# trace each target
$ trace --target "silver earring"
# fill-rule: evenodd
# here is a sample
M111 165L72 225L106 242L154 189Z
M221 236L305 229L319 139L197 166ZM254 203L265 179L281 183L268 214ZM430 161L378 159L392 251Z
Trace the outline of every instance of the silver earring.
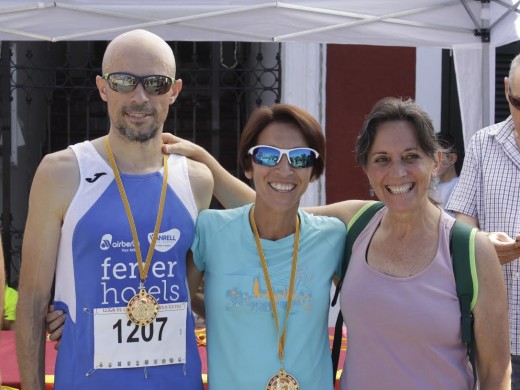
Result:
M437 190L438 186L438 184L440 180L438 177L432 177L432 178L429 185L429 189L430 191L434 191Z
M370 187L369 190L369 196L373 198L375 195L374 191L372 187Z

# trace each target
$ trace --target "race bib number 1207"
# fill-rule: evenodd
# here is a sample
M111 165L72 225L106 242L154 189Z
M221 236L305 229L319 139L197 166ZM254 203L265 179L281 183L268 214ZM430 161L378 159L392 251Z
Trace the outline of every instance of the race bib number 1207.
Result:
M137 326L129 320L126 313L126 307L104 308L94 309L94 368L99 369L105 369L128 368L186 363L186 326L187 302L159 304L159 313L153 322L145 326Z

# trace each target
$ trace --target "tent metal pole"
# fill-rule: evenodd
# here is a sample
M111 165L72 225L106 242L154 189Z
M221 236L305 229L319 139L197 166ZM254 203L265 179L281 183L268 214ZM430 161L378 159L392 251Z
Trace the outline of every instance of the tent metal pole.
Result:
M52 8L56 6L54 2L47 3L47 4L40 2L39 1L36 5L21 7L12 8L8 9L0 10L0 15L4 15L4 14L21 12L34 10L38 10L46 8Z
M378 16L370 16L358 14L351 14L350 16L364 19L351 22L342 23L334 25L301 31L296 33L281 35L273 38L274 41L282 41L315 33L329 31L377 22L382 22L405 25L420 27L434 27L448 31L466 33L471 30L463 28L450 27L444 26L437 26L418 22L396 19L399 17L412 15L436 9L446 5L446 3L442 3L431 7L425 7ZM453 5L453 2L448 4Z
M305 6L281 2L277 2L277 7L282 8L291 9L316 13L332 15L349 17L358 18L363 18L372 17L373 15L362 14L358 13L321 8ZM449 6L453 6L458 5L460 0L451 0L449 1L440 2L434 6L417 8L399 12L385 16L381 16L381 18L412 15L414 14L431 11L431 10L438 9Z
M235 8L226 10L209 12L201 14L187 16L169 19L157 20L105 29L63 36L55 37L51 40L54 42L66 40L73 40L90 36L136 29L172 24L179 24L183 22L203 19L211 17L228 15L256 10L258 9L271 8L275 6L275 3L271 2L272 3L265 3L253 6ZM73 10L77 10L83 12L90 12L98 14L100 11L82 7L71 7L67 5L65 8ZM57 2L57 6L61 7L64 5Z
M481 7L482 38L481 36L482 42L482 125L485 127L491 124L490 115L490 97L492 96L490 93L490 75L491 71L490 62L490 32L489 28L490 22L490 6L489 2L483 1L481 3L482 9ZM495 67L493 63L493 70Z
M491 96L490 93L490 63L489 59L490 55L490 42L482 42L482 123L483 127L487 127L491 124L490 117L490 103L489 101Z
M476 29L480 29L481 27L477 18L472 11L467 2L467 0L460 0L461 3L465 9L469 17L470 17L474 24Z
M230 34L235 35L238 31L220 28L204 26L190 23L180 23L182 26L191 28L213 32L217 32ZM263 41L268 41L273 40L271 36L257 34L241 31L240 34L241 37L248 37Z
M490 27L491 29L498 24L505 18L510 14L515 12L519 12L518 8L520 5L520 1L517 1L515 4L511 5L507 4L500 0L495 1L506 8L507 8L507 11L498 18L495 21Z
M0 32L4 32L10 34L32 38L37 40L52 41L52 37L45 35L35 34L23 31L11 29L4 28L0 28Z

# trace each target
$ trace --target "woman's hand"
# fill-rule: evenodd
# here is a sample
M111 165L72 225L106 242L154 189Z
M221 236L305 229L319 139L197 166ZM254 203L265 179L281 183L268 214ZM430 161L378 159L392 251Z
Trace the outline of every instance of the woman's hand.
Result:
M63 328L65 322L66 316L63 311L59 310L55 310L53 305L50 305L48 312L45 319L47 330L49 334L49 340L56 341L54 348L58 351L61 340Z
M193 143L182 138L176 136L170 133L163 133L162 136L163 145L162 149L164 153L169 154L178 154L183 155L196 161L203 162L203 154L207 152L201 147Z
M163 148L163 152L169 154L175 153L186 156L190 159L203 163L210 169L214 179L214 195L225 208L230 208L239 207L255 201L255 192L246 184L232 175L224 168L219 163L210 153L200 146L169 133L162 133L162 139L164 143Z

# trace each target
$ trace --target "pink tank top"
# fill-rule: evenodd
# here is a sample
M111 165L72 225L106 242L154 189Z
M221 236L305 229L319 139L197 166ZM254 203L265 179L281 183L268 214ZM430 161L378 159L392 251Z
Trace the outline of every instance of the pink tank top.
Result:
M416 389L424 390L453 389L470 389L473 385L473 375L466 353L466 347L461 343L460 312L449 248L450 230L455 220L443 211L439 226L439 244L437 253L431 264L419 274L404 278L391 277L373 269L367 264L366 255L370 241L387 209L383 208L373 218L354 244L350 263L342 288L340 302L348 333L348 348L341 381L341 390Z

